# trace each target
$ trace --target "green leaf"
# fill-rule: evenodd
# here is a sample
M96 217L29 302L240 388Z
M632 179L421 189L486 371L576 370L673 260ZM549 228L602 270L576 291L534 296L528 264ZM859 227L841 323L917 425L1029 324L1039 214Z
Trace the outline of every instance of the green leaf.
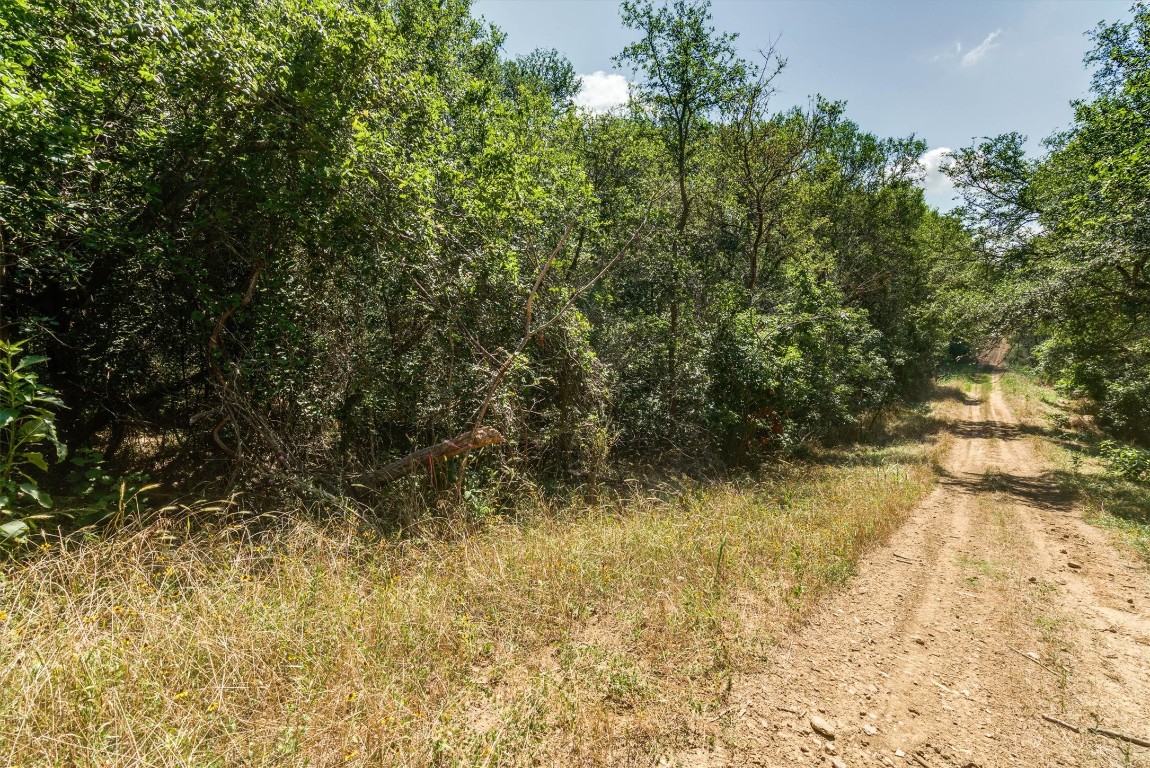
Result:
M28 524L21 520L15 520L0 525L0 541L11 540L18 542L23 541L31 529Z
M46 403L60 408L64 408L66 407L61 399L54 395L48 394L41 392L33 399L36 402Z
M4 427L19 417L19 412L12 410L0 410L0 428Z
M15 370L20 370L27 367L48 361L50 359L46 356L34 355L31 355L22 357L15 367Z
M38 452L26 452L20 455L22 459L43 471L48 471L48 465L42 454Z
M48 508L52 507L52 501L49 495L40 489L35 485L31 483L21 483L18 487L20 491L38 503L41 507Z

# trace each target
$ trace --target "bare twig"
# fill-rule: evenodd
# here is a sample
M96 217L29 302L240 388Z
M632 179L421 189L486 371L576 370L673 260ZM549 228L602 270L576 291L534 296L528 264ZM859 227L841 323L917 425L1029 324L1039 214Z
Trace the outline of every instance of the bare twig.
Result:
M735 711L737 707L735 706L730 706L709 719L708 717L708 722L715 722L721 719L728 714Z
M1041 714L1042 719L1078 733L1085 732L1119 740L1144 747L1150 747L1150 739L1135 736L1110 729L1099 727L1083 727L1047 714Z
M1081 727L1067 721L1045 714L1041 714L1042 719L1068 729L1076 733L1081 733L1082 731Z
M1033 663L1043 669L1060 678L1063 676L1061 673L1043 664L1037 660L1023 652L1008 645L1007 644L1006 648Z
M1150 747L1150 739L1145 739L1109 729L1097 727L1089 727L1088 730L1091 733L1105 736L1144 747Z
M651 214L651 206L663 194L659 194L650 201L642 219L623 246L615 253L591 279L571 293L564 304L547 320L532 326L535 297L551 264L563 247L572 230L573 225L569 225L556 248L544 264L530 292L526 307L525 334L491 379L485 399L479 408L473 421L473 430L481 426L489 407L511 366L526 347L530 339L548 329L561 319L580 297L597 284L600 280L625 254L644 231Z

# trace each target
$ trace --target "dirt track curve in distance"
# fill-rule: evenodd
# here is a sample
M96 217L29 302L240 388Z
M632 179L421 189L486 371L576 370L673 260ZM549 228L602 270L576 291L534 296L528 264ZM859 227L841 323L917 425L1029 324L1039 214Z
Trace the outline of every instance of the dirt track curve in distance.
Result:
M859 564L858 577L819 608L809 621L781 642L766 671L736 679L732 692L733 710L724 719L714 747L677 755L669 764L684 766L913 766L933 768L1012 766L1150 766L1150 750L1093 734L1079 734L1040 718L1044 713L1073 724L1103 727L1150 739L1150 574L1116 549L1106 533L1084 522L1070 499L1062 496L1035 448L1036 437L1021 428L1002 395L997 372L982 396L960 395L962 412L939 484L887 544L868 553ZM833 739L811 727L816 716L833 732Z

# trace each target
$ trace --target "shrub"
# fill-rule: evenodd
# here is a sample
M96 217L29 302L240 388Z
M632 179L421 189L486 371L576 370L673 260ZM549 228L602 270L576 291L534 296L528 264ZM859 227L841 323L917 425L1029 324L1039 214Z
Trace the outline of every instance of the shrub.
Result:
M1123 444L1113 440L1104 440L1099 446L1099 451L1109 470L1130 480L1137 481L1145 481L1150 480L1150 450L1141 449L1131 445Z
M0 340L0 517L15 517L22 502L31 501L43 508L51 507L51 498L40 487L34 471L47 471L50 462L44 451L54 452L56 460L63 460L67 451L57 438L55 424L55 410L64 406L53 390L40 384L32 368L48 358L24 354L25 341L9 342ZM0 540L23 537L30 528L26 519L6 520L0 526Z

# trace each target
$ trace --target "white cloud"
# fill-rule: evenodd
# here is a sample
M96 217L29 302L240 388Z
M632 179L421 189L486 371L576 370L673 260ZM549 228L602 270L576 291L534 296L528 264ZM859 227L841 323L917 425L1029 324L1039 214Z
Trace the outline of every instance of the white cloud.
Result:
M930 60L934 62L937 62L954 59L962 53L962 47L961 42L956 41L954 44L954 51L946 50L934 55Z
M961 60L962 67L968 67L972 66L982 59L990 50L999 46L994 41L1001 33L1001 29L997 29L989 34L980 44L966 53Z
M955 196L956 190L950 178L945 175L941 170L949 164L952 151L949 147L939 147L930 150L921 156L918 162L923 171L923 176L920 183L928 197L928 201L939 205Z
M580 75L581 87L573 102L578 106L597 113L606 112L612 108L626 103L628 98L628 82L624 76L616 73L607 73L601 70L590 74Z

